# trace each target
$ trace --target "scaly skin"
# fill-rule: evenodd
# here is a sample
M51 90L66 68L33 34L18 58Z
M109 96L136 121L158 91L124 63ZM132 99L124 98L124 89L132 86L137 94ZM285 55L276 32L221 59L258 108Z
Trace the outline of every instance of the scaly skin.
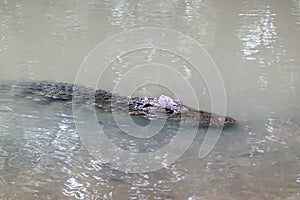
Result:
M90 88L67 83L44 81L38 81L36 82L25 82L7 85L2 85L1 89L1 93L5 91L9 90L11 94L18 96L23 96L35 99L41 98L48 101L64 101L71 102L73 97L76 97L76 102L86 103L95 105L95 107L107 112L128 112L132 115L137 115L152 120L161 118L176 121L182 122L180 123L204 126L214 125L215 126L228 126L234 124L235 120L227 116L222 116L204 111L199 111L182 104L179 100L174 100L169 97L163 95L158 98L150 98L128 97L119 96L103 90L94 90Z

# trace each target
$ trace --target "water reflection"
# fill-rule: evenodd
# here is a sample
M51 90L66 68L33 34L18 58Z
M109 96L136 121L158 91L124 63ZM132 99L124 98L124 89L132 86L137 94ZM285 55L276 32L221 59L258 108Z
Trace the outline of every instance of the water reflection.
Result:
M298 31L300 31L300 1L298 0L293 0L294 6L292 9L292 14L296 16L297 16L298 21L296 21L295 29Z
M88 4L82 1L78 1L74 7L74 1L65 1L63 5L52 2L49 3L49 10L46 11L45 16L49 24L53 25L52 29L50 33L50 37L54 40L59 42L66 41L77 41L83 38L86 34L88 27Z
M132 28L139 27L143 24L146 25L145 22L149 24L148 26L152 26L167 25L167 23L171 18L174 14L174 7L176 4L176 2L168 1L161 1L157 0L153 1L146 1L142 2L134 0L133 1L123 0L117 3L112 11L112 19L111 17L112 24L124 30ZM162 21L160 17L164 17Z
M299 73L295 68L296 64L295 60L289 57L286 47L288 38L284 38L284 31L279 31L278 26L281 22L280 17L286 16L286 13L276 13L274 10L273 5L265 2L260 4L260 5L254 2L248 1L243 3L243 9L239 15L241 24L237 34L242 45L241 50L243 58L248 65L253 67L255 72L257 75L257 80L254 81L254 84L259 86L260 89L265 102L272 102L272 98L277 94L269 94L267 93L276 88L281 90L281 95L289 96L291 93L296 96L297 84ZM279 102L278 105L272 107L273 111L277 110L279 107ZM282 86L276 86L276 81L280 81ZM293 101L292 97L287 101ZM279 96L276 98L280 99L282 97ZM275 75L277 78L273 79Z
M258 5L256 4L251 5L251 3L244 3L244 11L238 15L241 17L242 23L241 27L238 34L243 46L242 50L243 56L246 60L253 60L260 64L260 66L266 67L270 66L275 62L280 62L280 55L285 51L279 47L275 44L278 40L277 28L275 24L275 20L276 14L272 12L270 5L261 5L257 8L254 7Z
M13 34L11 30L10 29L12 21L11 20L12 15L11 17L13 11L8 8L8 3L7 1L3 1L0 3L2 8L1 12L3 13L8 12L5 14L1 14L0 17L1 22L0 27L0 31L1 35L0 40L0 52L9 48L10 44L10 42L13 38Z
M142 2L135 0L131 1L123 0L117 3L111 11L112 15L110 19L112 25L122 30L128 30L128 29L151 26L167 28L174 28L175 23L176 25L177 29L187 34L206 47L211 47L214 45L213 41L216 29L216 19L217 17L215 7L213 1L203 1L199 0L195 1L161 1L159 0Z

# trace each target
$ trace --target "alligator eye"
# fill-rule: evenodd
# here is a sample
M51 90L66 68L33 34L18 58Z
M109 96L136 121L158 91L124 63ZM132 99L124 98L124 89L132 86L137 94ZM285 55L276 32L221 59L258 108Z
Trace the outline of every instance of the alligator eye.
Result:
M147 103L143 105L144 108L152 106L150 103Z

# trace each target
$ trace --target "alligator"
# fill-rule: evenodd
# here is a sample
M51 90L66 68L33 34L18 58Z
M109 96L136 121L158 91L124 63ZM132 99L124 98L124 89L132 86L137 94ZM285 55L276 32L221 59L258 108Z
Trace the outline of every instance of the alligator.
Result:
M109 112L129 112L129 115L140 116L150 120L161 119L165 119L182 123L187 124L203 126L208 126L212 125L217 127L224 126L228 126L234 124L235 120L231 117L219 115L204 111L194 109L185 105L179 100L170 98L170 97L163 95L157 98L151 97L130 97L120 96L104 90L95 90L85 86L68 83L49 81L31 81L23 82L0 85L1 93L8 89L13 96L20 96L37 101L59 101L68 102L68 104L74 103L74 98L77 103L83 103L95 106L97 108Z

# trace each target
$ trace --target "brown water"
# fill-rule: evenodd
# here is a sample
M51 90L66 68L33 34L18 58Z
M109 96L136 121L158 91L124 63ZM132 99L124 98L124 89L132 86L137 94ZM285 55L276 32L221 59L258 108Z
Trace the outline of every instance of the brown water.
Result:
M137 49L131 52L122 52L121 47L106 47L103 52L112 54L119 51L121 55L104 67L99 63L90 63L91 69L84 71L80 67L84 59L93 48L101 42L118 33L136 28L149 27L169 28L186 34L202 45L208 52L214 61L224 82L227 101L227 114L238 120L238 125L224 130L212 152L202 160L198 158L199 148L203 141L206 129L199 129L193 143L183 155L174 163L156 171L144 173L127 173L115 170L93 157L82 144L75 126L71 110L60 103L45 104L23 99L16 100L2 93L0 103L0 199L203 199L282 199L293 200L300 199L300 106L299 102L300 74L300 2L296 0L284 1L223 1L219 0L211 1L81 1L41 2L29 1L0 1L0 79L2 83L8 80L51 80L92 84L94 79L99 79L98 87L109 90L114 90L124 95L131 95L134 89L136 94L145 96L165 94L179 96L187 104L197 108L193 95L200 99L199 108L206 110L211 110L210 88L215 80L217 88L219 79L216 73L207 73L204 78L196 72L205 72L207 64L202 54L198 56L203 65L193 65L186 60L192 54L189 42L179 40L179 51L187 56L182 58L174 53L153 48ZM118 142L126 149L136 150L140 144L135 141L122 142L124 138L115 124L105 124L105 131L112 134L111 139ZM178 129L172 127L161 137L152 143L159 146L167 142ZM132 41L120 35L120 45L127 41L129 47ZM150 46L159 38L153 34L153 43L149 42Z

